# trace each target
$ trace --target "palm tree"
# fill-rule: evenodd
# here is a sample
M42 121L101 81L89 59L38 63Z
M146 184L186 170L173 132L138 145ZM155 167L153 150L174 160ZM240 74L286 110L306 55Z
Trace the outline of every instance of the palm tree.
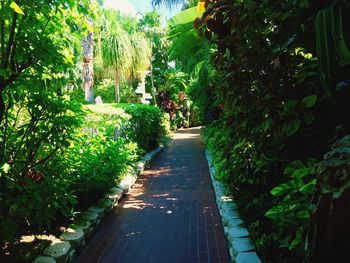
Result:
M152 52L152 48L150 43L147 39L145 34L140 32L136 32L132 34L131 33L130 37L132 48L132 70L131 68L132 78L135 80L139 80L143 78L145 73L149 68L151 63Z
M127 33L122 29L120 25L115 24L114 28L108 34L102 42L102 57L104 66L108 69L112 70L114 74L115 84L115 99L117 103L120 101L120 89L119 87L121 78L124 76L127 76L131 74L132 62L133 62L132 53L132 47L130 39Z
M152 5L155 6L163 4L169 7L171 7L179 4L183 4L187 1L185 0L152 0Z
M82 84L85 94L85 100L88 102L94 102L93 85L93 62L92 64L93 56L94 36L92 30L88 30L86 37L84 37L82 41L83 53L83 58L82 79ZM91 27L92 22L93 21L89 20L89 24Z

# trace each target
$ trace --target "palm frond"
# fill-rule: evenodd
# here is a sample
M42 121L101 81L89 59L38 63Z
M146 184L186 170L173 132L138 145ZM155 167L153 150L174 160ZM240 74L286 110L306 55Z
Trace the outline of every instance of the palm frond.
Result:
M139 79L145 71L149 68L151 61L152 53L152 49L151 44L147 39L145 34L140 32L137 32L130 35L131 44L133 49L132 56L132 77L135 79Z
M129 75L132 67L132 45L128 35L122 28L116 25L115 30L109 33L102 42L102 55L103 63L106 68L111 68L115 70L120 75L122 74Z

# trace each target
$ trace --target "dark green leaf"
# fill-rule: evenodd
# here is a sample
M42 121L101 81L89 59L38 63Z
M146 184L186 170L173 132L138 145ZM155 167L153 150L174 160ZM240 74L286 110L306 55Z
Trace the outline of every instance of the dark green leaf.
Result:
M297 217L303 219L308 219L310 218L310 214L309 211L305 210L301 211L300 210L297 214Z
M284 174L287 175L291 176L294 172L294 171L305 168L305 165L299 160L295 160L291 162L287 165L287 166L284 171Z
M302 122L298 119L295 119L286 124L285 129L284 129L287 136L288 137L289 137L296 133L300 127L301 123Z
M305 193L309 194L314 192L316 183L316 179L311 180L309 183L308 183L301 187L299 190L301 193Z
M302 106L306 108L310 108L312 107L316 104L317 100L317 95L312 95L305 97L302 101Z
M306 112L303 116L305 123L309 125L310 124L314 121L314 117L313 113L309 112Z

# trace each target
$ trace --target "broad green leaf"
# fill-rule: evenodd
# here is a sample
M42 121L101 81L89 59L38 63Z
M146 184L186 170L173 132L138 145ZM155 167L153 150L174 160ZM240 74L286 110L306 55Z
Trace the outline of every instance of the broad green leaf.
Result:
M312 107L316 104L317 100L317 95L312 95L305 97L302 101L302 106L306 108L310 108Z
M185 24L191 22L193 22L195 18L200 17L201 17L203 12L199 11L197 7L194 7L190 8L180 12L174 16L168 21L168 25L171 27L174 27L181 24Z
M295 119L286 124L285 129L284 129L287 136L288 137L292 136L296 131L300 128L301 122L299 119Z
M310 112L306 112L303 116L304 120L306 124L311 124L314 120L314 115Z
M299 178L297 178L290 180L287 184L290 188L290 193L294 193L301 188L304 184L303 180Z
M315 189L316 181L316 179L311 180L309 183L308 183L301 187L299 190L301 193L313 193Z
M168 38L170 39L178 36L192 29L193 29L193 22L189 22L189 23L179 25L173 28L168 34Z
M287 115L293 111L297 106L298 105L298 101L296 100L288 100L290 101L286 101L284 104L284 114Z
M279 185L273 189L271 190L271 194L274 196L279 196L287 193L291 191L292 189L288 184L284 183L280 185Z
M286 175L290 175L291 176L294 172L294 171L305 168L305 165L299 160L295 160L289 163L288 164L284 171L285 176Z
M280 205L277 205L268 210L265 214L266 217L271 218L275 218L284 213L284 206Z
M24 13L20 7L14 2L13 1L10 5L10 9L11 7L14 11L15 12L19 14L24 15Z
M302 178L310 174L312 170L312 168L304 168L296 170L295 170L292 175L293 178Z
M184 33L173 41L172 45L169 51L169 59L170 61L174 60L184 54L185 54L199 43L200 39L199 40L198 32L194 29Z

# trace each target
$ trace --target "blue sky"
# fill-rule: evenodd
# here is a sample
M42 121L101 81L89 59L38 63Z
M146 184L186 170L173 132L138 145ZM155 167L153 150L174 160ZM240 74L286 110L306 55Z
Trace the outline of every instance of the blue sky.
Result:
M153 10L152 6L151 4L152 0L105 0L105 6L113 8L119 10L124 13L129 14L134 14L134 15L139 12L142 13ZM160 14L161 14L168 19L180 11L181 7L181 6L174 7L172 10L168 10L170 9L163 6L159 9L157 8Z

